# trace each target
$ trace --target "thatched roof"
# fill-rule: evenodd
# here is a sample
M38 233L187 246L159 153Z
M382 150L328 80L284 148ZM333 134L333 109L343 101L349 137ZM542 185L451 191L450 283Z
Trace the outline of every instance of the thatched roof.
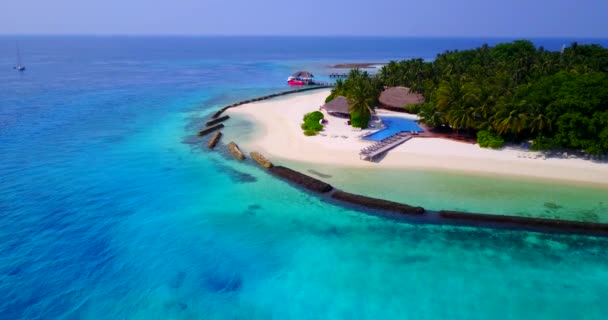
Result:
M381 94L379 98L379 102L383 105L388 107L397 108L402 108L408 105L424 103L424 97L417 93L411 92L409 88L403 87L391 87L384 90Z
M338 96L332 100L321 107L330 113L336 113L349 114L349 106L347 98L343 96Z
M294 73L290 76L297 78L311 78L315 76L311 73L312 72L307 71L298 71Z

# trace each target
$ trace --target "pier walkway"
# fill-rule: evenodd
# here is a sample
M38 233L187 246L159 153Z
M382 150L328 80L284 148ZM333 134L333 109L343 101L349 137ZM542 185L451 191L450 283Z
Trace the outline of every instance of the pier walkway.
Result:
M410 133L404 132L399 132L387 138L361 150L359 154L361 160L373 161L377 156L382 154L394 148L411 139L414 136Z

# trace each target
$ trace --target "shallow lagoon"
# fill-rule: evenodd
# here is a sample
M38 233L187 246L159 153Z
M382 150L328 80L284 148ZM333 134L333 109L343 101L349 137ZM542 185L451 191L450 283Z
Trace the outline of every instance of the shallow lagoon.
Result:
M591 222L608 222L608 203L606 196L608 189L604 186L600 186L578 183L517 177L497 176L436 170L401 169L397 170L383 168L365 169L301 163L290 161L284 162L303 171L313 170L325 176L323 180L339 188L353 192L424 207L431 210L457 210L461 211L560 219Z
M235 51L250 41L222 44L194 38L161 40L155 39L49 38L21 41L28 63L27 74L0 73L0 124L0 296L0 319L269 319L413 318L418 319L538 319L605 318L608 289L607 239L453 227L409 224L335 206L273 178L249 163L239 163L184 142L210 110L233 101L273 92L288 72L314 63L297 61L278 52L260 63L261 52L252 49ZM490 180L467 180L463 177L413 172L397 193L380 189L367 191L406 200L431 207L453 203L454 207L477 211L489 207L488 201L475 202L481 184L489 199L506 190L491 188ZM548 200L567 208L582 208L593 200L564 202L566 191L556 193L558 198L543 195L541 185L532 186L540 199L517 198L523 203L532 203L541 211ZM352 59L377 59L382 56L399 56L405 47L381 51L377 41L370 44L369 56L348 56ZM367 186L335 176L329 179L336 185L349 183L356 192ZM509 211L516 202L504 198L494 209ZM13 41L0 38L0 50L13 51ZM242 79L243 74L256 75L256 85ZM429 185L442 194L420 192ZM459 47L452 42L433 47ZM331 59L319 52L315 59ZM331 57L340 57L341 47Z

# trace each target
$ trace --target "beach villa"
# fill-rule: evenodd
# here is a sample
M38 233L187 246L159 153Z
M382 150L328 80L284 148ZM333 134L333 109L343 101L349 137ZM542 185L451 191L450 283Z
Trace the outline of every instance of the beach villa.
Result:
M407 111L404 108L409 105L416 104L420 104L426 102L423 96L417 93L413 92L407 87L389 87L384 90L380 95L379 100L379 107L384 109L401 112Z
M408 87L388 87L380 95L378 108L400 112L404 112L406 107L410 105L424 103L425 101L424 97L417 93L412 92ZM331 115L344 118L349 118L350 116L349 107L347 98L343 96L339 96L320 107Z
M326 111L330 115L342 118L350 118L349 106L347 98L343 96L339 96L329 102L325 103L321 108L321 109Z

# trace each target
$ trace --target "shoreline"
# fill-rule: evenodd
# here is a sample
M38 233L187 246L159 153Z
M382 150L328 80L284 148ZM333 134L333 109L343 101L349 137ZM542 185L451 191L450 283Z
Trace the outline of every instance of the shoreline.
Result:
M267 150L258 148L263 146L259 137L276 137L302 139L303 135L298 138L290 135L294 132L278 135L269 128L275 129L267 122L265 126L253 125L254 129L240 135L231 132L227 135L249 150L253 160L266 169L274 176L291 184L317 194L325 201L333 202L346 207L361 208L368 212L382 216L395 217L416 223L478 227L496 229L521 230L546 233L578 234L592 236L608 236L608 224L602 219L589 221L562 217L549 218L541 216L527 216L517 212L503 213L476 213L480 212L492 212L464 209L425 209L425 207L408 205L409 199L405 203L400 199L392 199L383 193L374 196L374 192L369 192L369 184L363 191L355 186L347 184L337 188L325 181L333 176L311 169L306 171L314 176L306 174L296 166L296 170L283 166L275 166L262 154ZM261 104L270 104L275 106L288 104L293 107L298 96L282 97L272 101L260 101L250 104L250 109L259 109ZM302 95L299 98L317 98L327 92ZM556 209L563 207L558 204L545 202L545 207ZM301 162L305 168L320 162ZM242 120L251 121L251 114L247 115L248 110ZM365 166L355 166L359 175ZM383 169L393 169L393 167L377 168L371 166L372 170ZM559 159L569 163L573 163L572 159ZM275 123L290 124L290 121L280 121ZM269 112L261 112L257 111L256 115L262 113L268 116ZM461 144L461 142L448 140L446 142ZM245 159L233 153L237 160ZM239 116L239 112L232 112L233 116ZM280 110L273 110L280 114L284 107ZM607 187L601 183L602 191ZM508 175L516 180L518 176ZM354 189L355 193L344 191ZM410 215L416 216L420 218L409 218ZM364 175L363 180L367 180L368 175ZM526 177L532 180L536 177ZM235 143L230 141L229 146ZM291 145L298 147L297 143ZM466 176L471 176L468 171ZM330 162L324 165L334 164Z
M465 227L488 228L502 230L517 230L534 232L564 234L573 234L598 237L608 237L608 223L579 221L564 219L553 219L534 217L527 217L510 214L511 215L445 210L428 210L420 206L414 206L403 203L344 191L313 177L283 166L275 166L262 155L256 152L251 152L253 158L255 153L259 157L253 159L272 175L294 186L316 195L323 200L356 210L360 208L369 214L378 215L412 223L459 226Z
M542 159L540 153L521 150L508 147L501 150L484 149L469 143L433 137L414 138L391 151L378 163L359 160L358 151L372 143L356 138L363 132L353 130L342 123L346 119L328 117L329 123L323 132L324 136L305 137L299 125L305 113L317 110L329 93L328 89L321 89L311 92L299 93L284 97L244 104L226 111L229 115L240 117L253 124L255 133L240 143L250 150L258 150L274 159L313 165L336 165L341 167L386 169L390 170L407 169L442 171L489 176L496 175L518 178L540 179L608 187L608 165L577 158L573 159L553 158ZM416 119L415 115L379 110L377 114Z
M535 182L563 184L574 187L583 187L608 191L608 183L593 181L572 180L563 178L555 178L551 177L510 174L505 174L490 172L462 170L450 168L442 168L433 166L423 167L425 166L407 167L371 167L349 166L341 166L340 169L347 170L365 170L371 173L372 171L379 170L386 173L393 172L397 169L407 170L407 172L447 174L453 174L461 176L466 176L480 178L494 178L506 179L521 182ZM328 171L316 170L318 163L313 163L287 159L272 156L275 161L291 166L296 169L306 171L323 180L327 177L335 177L331 174L335 171ZM324 166L338 167L335 164L324 164Z

